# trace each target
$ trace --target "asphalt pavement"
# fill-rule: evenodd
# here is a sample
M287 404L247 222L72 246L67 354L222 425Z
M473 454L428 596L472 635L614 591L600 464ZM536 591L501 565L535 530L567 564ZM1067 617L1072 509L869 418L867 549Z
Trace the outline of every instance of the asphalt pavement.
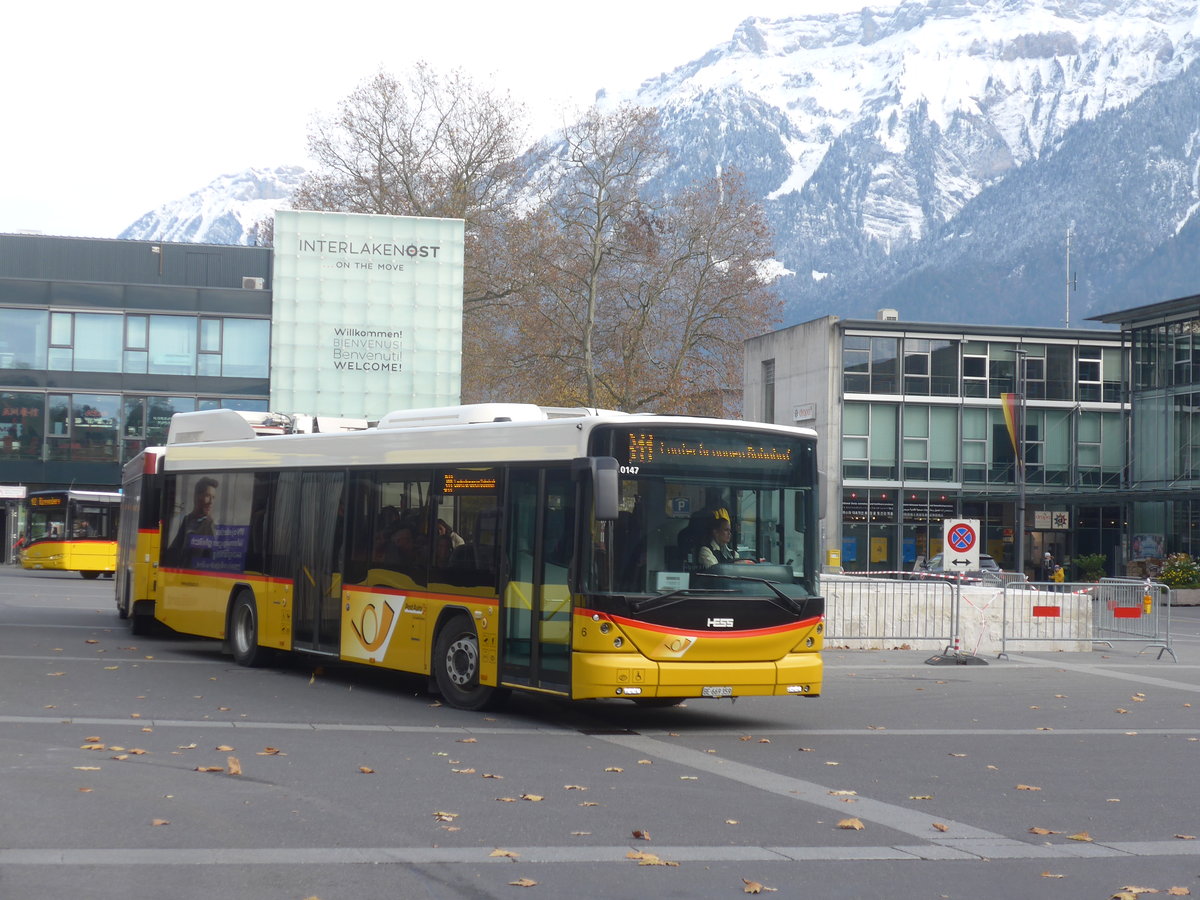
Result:
M1174 609L1171 640L1177 662L1133 642L1079 653L1025 653L981 665L931 665L916 651L827 651L823 697L693 701L672 710L643 710L621 701L569 703L522 695L500 712L472 713L451 709L425 693L426 679L295 658L261 669L238 668L215 643L165 633L133 638L114 612L111 581L4 568L0 580L0 899L137 898L444 898L448 897L719 898L759 891L787 898L1109 898L1129 889L1200 893L1200 793L1192 773L1200 763L1200 608Z

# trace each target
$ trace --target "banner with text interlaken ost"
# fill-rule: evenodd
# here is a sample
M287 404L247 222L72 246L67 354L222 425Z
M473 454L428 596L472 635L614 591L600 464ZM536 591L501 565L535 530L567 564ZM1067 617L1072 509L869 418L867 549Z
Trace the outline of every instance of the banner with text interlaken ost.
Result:
M391 410L458 404L460 396L464 235L463 220L281 210L275 216L270 404L273 411L376 421Z

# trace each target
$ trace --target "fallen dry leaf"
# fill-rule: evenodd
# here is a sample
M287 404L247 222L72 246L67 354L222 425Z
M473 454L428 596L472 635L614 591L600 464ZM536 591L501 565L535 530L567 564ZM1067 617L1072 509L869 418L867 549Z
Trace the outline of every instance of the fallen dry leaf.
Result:
M514 852L497 848L492 851L489 855L491 857L519 858L519 854Z
M1068 835L1068 839L1083 842L1091 842L1094 840L1087 831L1072 835Z
M452 771L453 773L462 774L477 774L476 769L472 768L453 768Z
M1175 834L1174 837L1181 840L1195 840L1197 836L1185 834Z
M108 749L106 745L102 743L87 743L80 746L80 749L85 750L104 750Z
M799 747L798 750L800 752L815 752L815 748Z
M499 802L513 803L517 802L517 798L513 797L499 797L495 799Z
M1185 896L1190 895L1190 889L1180 886L1173 886L1166 891L1167 895L1180 896Z
M762 738L758 740L758 743L763 744L767 744L771 743L770 739L766 738Z
M484 773L480 776L486 779L490 779L503 780L504 776L496 774L488 773Z
M829 790L827 794L834 796L855 796L858 792L851 790Z
M508 883L511 885L515 886L528 887L535 886L539 883L526 877L524 877Z
M224 767L202 766L197 766L194 771L209 773L219 773L224 772Z
M648 841L650 840L650 836L649 832L642 829L635 829L632 833L632 837L636 839Z
M227 757L228 774L232 776L238 776L242 775L242 770L239 759L234 756Z
M541 795L539 795L526 793L521 795L521 799L526 801L535 802L540 802L545 798Z
M620 767L608 767L603 770L609 773L621 773L625 770Z
M73 769L83 771L99 771L101 767L95 766L75 766Z
M1041 877L1047 878L1060 879L1065 877L1065 875L1053 873L1046 871L1041 873Z
M463 738L457 739L457 742L464 743L478 743L477 739L473 737L469 737L467 738Z
M935 822L931 823L932 827L940 832L946 832L949 830L949 826L943 823Z
M865 827L859 819L855 818L847 818L838 822L837 827L846 830L854 830L859 831L864 830Z
M680 776L680 780L690 780L694 781L699 780L699 776Z
M913 800L932 800L934 795L913 795L908 799Z
M1060 834L1061 832L1035 826L1029 828L1027 832L1037 835L1041 835Z
M152 826L162 826L170 824L169 820L156 818L152 820Z
M564 790L572 790L585 791L589 789L585 786L570 784L568 785L564 785Z
M768 887L758 882L742 878L744 885L743 892L750 894L758 894L764 892L778 892L777 888Z
M652 761L648 759L641 759L636 762L640 765L652 765Z
M359 766L358 769L360 773L367 774L372 774L376 772L373 768L366 766Z
M726 819L724 824L735 825L740 824L740 821L735 819Z
M1026 791L1038 791L1043 790L1039 787L1035 786L1020 784L1015 786L1017 790Z
M578 804L581 807L595 807L601 805L597 802L593 801L585 801Z

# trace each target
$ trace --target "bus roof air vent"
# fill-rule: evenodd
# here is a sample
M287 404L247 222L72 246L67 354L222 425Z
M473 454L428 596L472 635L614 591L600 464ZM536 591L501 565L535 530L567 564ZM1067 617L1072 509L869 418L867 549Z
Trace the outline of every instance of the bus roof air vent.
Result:
M237 411L221 408L187 413L178 413L172 417L168 433L167 445L176 444L252 439L256 438L256 433L250 424Z
M530 404L483 403L458 406L395 411L387 413L379 422L377 428L383 430L451 425L489 423L505 421L517 422L524 421L544 421L548 417L538 406Z

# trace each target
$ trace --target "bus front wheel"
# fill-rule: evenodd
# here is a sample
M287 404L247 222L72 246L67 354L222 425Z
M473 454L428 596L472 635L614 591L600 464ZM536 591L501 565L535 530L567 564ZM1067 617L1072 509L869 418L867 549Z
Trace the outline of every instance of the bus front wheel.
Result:
M434 676L439 691L449 704L460 709L479 710L493 707L507 697L508 692L479 683L480 657L478 636L469 618L463 615L456 615L447 621L438 633L433 656Z
M102 572L98 571L85 570L80 572L81 577L85 579L90 580L97 579Z
M254 597L249 592L243 591L237 595L230 613L229 640L235 662L239 665L249 667L260 665L264 661L266 650L258 645L258 616Z

